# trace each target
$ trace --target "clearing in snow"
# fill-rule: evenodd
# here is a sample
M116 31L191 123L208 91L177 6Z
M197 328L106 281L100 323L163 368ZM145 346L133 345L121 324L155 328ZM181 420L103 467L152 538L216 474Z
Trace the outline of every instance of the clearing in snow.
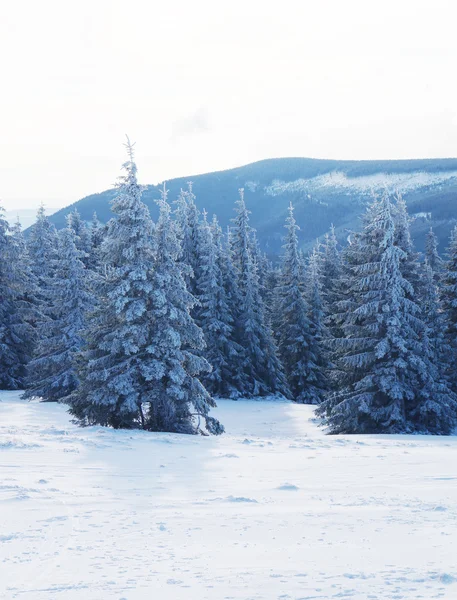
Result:
M278 401L218 401L218 408L212 412L225 425L227 433L217 438L114 430L97 427L81 429L71 423L64 405L19 400L19 392L0 392L0 598L40 600L177 600L332 599L457 599L457 438L414 436L326 436L315 424L311 407Z

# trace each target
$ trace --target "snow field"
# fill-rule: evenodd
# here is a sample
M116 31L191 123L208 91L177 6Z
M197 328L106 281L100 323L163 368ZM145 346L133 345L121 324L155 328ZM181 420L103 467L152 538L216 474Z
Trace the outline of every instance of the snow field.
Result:
M457 438L414 436L325 436L313 420L312 407L277 401L220 401L213 413L226 427L227 434L210 438L91 428L82 429L72 425L63 405L21 401L17 392L0 392L0 598L34 600L150 600L210 600L331 599L457 599Z

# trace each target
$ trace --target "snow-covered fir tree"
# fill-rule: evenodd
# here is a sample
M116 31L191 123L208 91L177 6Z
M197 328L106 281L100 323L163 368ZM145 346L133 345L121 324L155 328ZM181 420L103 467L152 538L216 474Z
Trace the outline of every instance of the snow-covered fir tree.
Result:
M183 273L189 291L195 296L198 294L196 282L199 276L200 257L199 255L200 215L195 202L195 197L192 186L192 182L188 182L188 189L181 191L175 203L176 207L174 212L176 221L178 225L178 232L181 245L181 252L180 259L183 264L189 268Z
M123 166L124 173L118 184L118 192L112 202L112 210L115 215L107 224L107 230L100 249L101 257L104 264L103 276L95 284L98 304L84 333L86 345L78 359L79 388L66 399L70 407L70 411L81 424L94 424L109 425L115 428L127 428L144 427L143 396L146 381L141 368L149 346L149 308L153 291L152 276L154 257L152 242L153 226L149 211L141 200L143 188L137 181L137 169L133 157L133 148L128 144L129 159Z
M421 354L427 369L428 377L416 396L418 407L414 413L414 427L422 431L428 429L436 433L440 426L433 423L435 418L434 413L441 410L449 416L450 422L455 398L449 388L446 373L448 368L446 356L447 350L443 346L440 350L437 346L440 337L436 330L441 317L436 318L434 313L442 310L434 303L439 302L438 297L433 298L433 291L428 280L429 272L419 260L419 255L415 250L410 231L410 224L411 220L408 215L406 203L401 195L397 194L395 204L392 208L395 226L395 244L404 251L404 255L400 262L400 269L403 276L411 285L411 291L405 297L420 307L417 314L416 329L419 335L422 347ZM434 279L439 280L439 273L434 273ZM439 403L434 404L430 397ZM438 264L434 256L433 261Z
M202 376L202 380L211 393L218 395L240 396L243 392L243 372L240 368L240 357L243 351L235 339L234 327L235 319L230 302L230 295L225 285L226 282L222 271L223 261L220 256L222 250L219 239L216 246L215 237L220 236L218 229L210 227L205 212L201 220L195 202L195 196L192 191L192 184L189 182L187 191L182 190L175 204L176 207L174 213L181 245L181 261L187 286L196 300L191 312L193 317L204 332L206 347L201 353L212 366L212 371Z
M206 345L204 355L212 367L211 372L203 376L203 381L210 392L220 396L238 397L243 393L243 381L241 365L243 351L240 345L234 340L234 319L224 283L222 255L222 233L216 221L210 227L204 211L199 236L199 275L196 281L196 289L199 303L195 311L195 318L198 325L203 329Z
M75 357L84 344L82 334L85 327L87 312L93 308L93 300L88 291L87 270L83 262L85 253L77 248L78 237L69 222L67 227L59 232L58 253L53 269L54 273L46 290L47 309L37 324L38 340L34 357L29 366L25 398L39 397L46 401L60 401L73 392L78 386L78 379L75 369Z
M154 291L150 308L152 324L150 354L150 376L153 382L148 391L150 395L150 406L146 425L148 429L174 431L185 433L203 433L220 434L225 430L218 420L209 415L210 408L217 405L201 382L199 376L212 370L210 364L200 355L205 345L203 332L196 324L190 313L195 303L195 299L187 289L183 274L185 267L179 260L181 250L176 222L171 219L171 211L164 191L162 198L159 202L160 214L156 230L156 255L153 276L153 285Z
M426 264L424 277L421 284L421 314L425 324L425 331L422 335L421 339L423 350L423 356L428 372L423 386L418 389L411 413L414 429L420 432L436 434L451 434L457 426L457 395L452 386L450 360L452 356L452 351L446 339L445 326L445 316L442 311L437 288L433 286L434 276L432 269Z
M12 258L14 255L9 232L10 228L8 223L4 217L4 210L0 205L0 287L1 291L0 314L0 387L3 389L16 389L20 387L21 383L19 373L15 372L15 366L17 362L17 354L20 347L21 340L15 337L10 325L14 314L16 294L14 288L14 265Z
M416 302L422 293L422 271L419 259L419 255L415 250L410 231L410 224L411 220L408 214L406 203L401 195L397 194L395 198L395 202L391 205L395 228L395 233L394 244L404 252L400 260L400 267L403 277L412 285L412 292L406 295Z
M187 433L220 433L224 430L217 420L207 414L214 402L198 378L200 372L211 369L206 360L193 352L204 347L203 334L191 318L190 310L195 301L186 288L182 273L183 265L178 262L180 248L175 223L170 217L170 210L165 198L160 202L161 215L155 232L148 208L141 200L142 187L138 184L132 146L128 144L129 160L123 165L125 174L121 179L111 207L116 216L109 222L100 252L106 266L105 276L97 285L99 304L85 332L86 346L79 356L80 387L67 398L71 412L81 424L109 425L115 428L139 428Z
M251 228L250 246L253 259L257 267L259 278L259 286L260 294L265 306L266 314L266 318L269 319L269 310L266 305L266 301L269 291L267 288L267 279L270 268L270 263L265 253L261 249L256 230Z
M364 228L354 245L351 269L353 278L351 289L355 302L344 323L346 338L335 340L341 351L340 368L347 378L341 382L340 389L321 404L316 411L324 418L332 433L353 433L417 431L435 433L449 433L456 422L456 407L455 398L449 389L440 379L431 362L427 347L426 328L421 320L420 307L413 301L414 287L402 274L402 262L407 259L406 252L394 241L403 239L395 227L394 212L388 196L373 203L367 216Z
M236 324L238 323L241 312L241 301L242 297L239 282L238 273L234 263L235 259L234 243L233 238L233 232L231 227L227 227L226 233L224 238L219 238L218 248L220 249L219 255L220 261L220 266L223 277L225 291L230 305L231 311L236 327L236 333L240 333L239 328ZM216 230L213 234L216 238L218 234Z
M235 203L236 216L233 220L233 225L230 231L230 241L232 249L233 262L238 274L238 279L240 291L243 294L245 283L243 279L243 275L247 270L247 266L248 262L252 261L252 251L251 247L252 229L249 223L249 217L250 211L247 209L244 198L244 189L239 189L239 198Z
M443 267L443 262L438 252L438 241L432 227L431 227L426 237L425 254L426 259L428 264L432 270L435 279L438 280L441 274Z
M253 257L250 241L251 231L249 224L249 214L245 204L243 190L240 190L240 197L236 204L236 214L232 231L232 249L238 285L240 292L240 312L237 324L240 342L244 350L244 371L249 383L248 395L261 396L279 393L290 397L290 395L283 369L277 354L277 348L271 331L265 317L265 308L261 296L257 266Z
M19 389L23 387L26 374L26 369L34 343L34 331L33 322L36 317L36 307L34 293L33 277L31 273L26 249L19 225L11 231L8 223L3 215L3 209L0 205L0 389Z
M27 245L30 258L32 271L37 280L38 290L39 294L45 293L46 288L49 284L49 281L53 274L53 268L57 254L58 239L56 230L54 226L49 220L45 211L44 205L40 205L35 223L31 226Z
M275 265L272 261L268 261L266 267L266 272L264 276L264 301L266 312L266 316L267 322L272 330L275 332L276 330L275 318L278 314L277 305L277 290L279 285L281 274L281 270L279 265Z
M450 349L450 360L449 375L454 390L457 391L457 226L455 226L452 232L449 246L447 250L447 260L443 268L441 292L442 294L442 307L444 311L446 322L446 340L447 344Z
M99 220L96 212L94 211L90 227L90 247L89 256L88 267L94 271L100 268L100 247L103 240L105 228Z
M305 295L309 309L308 316L310 324L309 350L307 367L308 377L308 387L309 403L318 404L323 400L328 387L326 371L328 367L328 356L326 350L325 341L328 336L325 324L325 315L323 299L320 266L320 256L318 248L316 247L309 258L305 281Z
M319 266L320 277L322 284L322 296L325 314L326 325L332 333L332 335L338 335L337 326L335 316L338 311L336 304L340 299L341 291L342 263L334 227L335 226L331 225L330 232L325 235L323 244L321 246Z
M193 232L191 227L188 226L189 208L189 204L191 203L195 204L195 197L192 191L192 182L188 182L187 186L187 190L181 189L179 194L174 203L175 207L173 215L178 226L178 232L181 245L181 254L180 258L183 263L190 265L193 261L193 250L192 236Z
M279 352L293 399L298 402L314 404L318 402L319 398L314 386L315 382L311 366L313 359L311 355L311 347L313 343L309 315L310 310L305 298L303 266L298 250L297 224L294 217L292 204L289 208L289 216L286 222L287 233L281 266L279 283L277 287L275 301L276 314L275 319Z
M426 260L423 269L423 278L421 302L421 310L425 324L427 328L427 335L426 339L431 361L436 368L440 377L448 380L450 374L450 370L452 357L452 349L446 335L446 313L442 310L441 303L437 281L435 276L436 274Z
M236 354L232 354L231 365L230 367L233 373L234 389L231 396L241 396L249 394L250 386L248 377L244 370L245 355L246 353L242 345L242 333L240 325L242 298L238 283L237 275L233 260L233 248L231 240L231 230L228 226L224 237L216 218L213 221L213 238L215 241L217 252L217 260L221 273L226 300L233 326L232 331L232 338L234 342L232 350L236 350Z
M89 266L91 250L91 233L85 221L82 219L80 214L77 209L75 209L67 215L67 226L73 230L75 234L75 243L77 248L80 253L80 257L86 267Z
M20 363L22 367L23 374L21 378L23 387L25 385L27 366L32 359L37 339L36 323L42 318L40 302L38 296L38 291L37 280L32 271L30 258L19 219L11 230L12 240L15 256L15 286L17 294L15 302L15 317L18 337L21 339L22 354Z

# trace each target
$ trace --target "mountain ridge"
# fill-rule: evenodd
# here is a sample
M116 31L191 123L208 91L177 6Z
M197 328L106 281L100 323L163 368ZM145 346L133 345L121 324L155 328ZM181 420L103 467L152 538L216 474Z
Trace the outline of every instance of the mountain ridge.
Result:
M174 201L182 188L192 181L198 209L217 214L223 228L230 224L239 188L244 187L246 202L251 212L251 224L256 229L261 248L274 257L280 252L288 204L292 201L300 228L300 244L306 250L334 224L339 238L343 243L347 236L347 231L358 228L361 216L373 193L381 192L385 185L392 194L398 191L405 197L410 214L416 216L412 226L412 233L419 249L423 248L426 233L431 224L436 230L442 252L446 245L451 229L457 222L457 158L386 160L345 160L290 157L264 159L247 165L198 175L180 177L167 181L170 202ZM65 216L76 208L88 222L95 210L103 223L111 217L109 202L116 193L114 188L86 197L54 213L49 219L59 228L65 226ZM154 201L160 197L161 184L145 186L143 198L155 219L158 211Z

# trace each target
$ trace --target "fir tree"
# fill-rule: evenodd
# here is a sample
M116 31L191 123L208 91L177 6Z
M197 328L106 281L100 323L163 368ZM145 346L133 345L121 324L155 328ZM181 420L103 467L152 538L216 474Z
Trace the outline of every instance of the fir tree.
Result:
M199 354L205 345L202 331L195 323L190 313L196 301L187 289L183 275L183 266L178 259L181 251L176 223L170 217L170 209L164 191L161 202L159 201L160 215L156 231L156 256L153 276L154 292L150 309L153 326L151 338L150 355L150 375L152 382L150 389L150 408L146 425L148 429L174 431L185 433L206 433L219 434L224 431L223 426L214 418L209 416L209 409L217 405L198 378L200 374L211 371L209 363ZM204 425L202 430L201 419Z
M37 324L38 341L34 357L30 364L26 391L23 398L39 397L46 401L59 401L71 394L79 385L74 363L76 355L81 349L83 345L82 333L85 327L86 313L93 307L93 301L87 290L87 271L82 261L85 255L77 246L78 238L73 228L68 225L59 235L58 255L54 267L54 275L46 289L48 311Z
M175 219L178 225L178 234L181 245L180 261L188 267L183 273L189 291L195 296L198 294L196 284L199 274L200 257L199 254L199 212L195 203L195 196L192 190L192 182L188 182L188 189L185 191L181 190L176 202Z
M225 240L220 240L219 249L220 247L220 264L224 282L224 286L231 309L235 324L239 322L241 311L241 302L242 298L241 291L239 287L239 275L235 266L235 252L233 236L233 232L231 228L227 226Z
M324 322L325 316L322 289L320 267L320 257L317 247L310 256L308 266L306 277L305 295L309 309L308 316L310 324L309 333L309 345L307 365L308 393L309 403L318 404L322 401L329 386L326 373L328 358L325 348L325 341L327 337L327 330Z
M449 371L450 380L454 390L457 391L457 225L452 232L449 246L447 250L447 260L443 269L442 282L442 306L444 311L446 322L446 341L450 350Z
M221 244L221 231L216 221L211 229L204 211L199 236L199 276L196 282L196 288L199 305L196 309L196 322L201 327L204 334L206 345L204 355L212 367L212 371L202 379L210 392L217 395L235 397L241 395L243 391L239 367L243 349L234 341L234 320L224 284L224 279L221 268L221 255L223 251Z
M266 311L266 315L267 321L274 332L277 326L275 318L278 314L278 310L277 305L278 301L277 296L277 290L280 283L281 275L281 270L279 266L275 266L270 260L266 267L266 273L264 276L265 287L264 288L264 300Z
M214 402L197 377L200 372L211 368L206 361L193 352L203 348L203 334L188 314L195 301L186 289L182 273L184 266L178 262L179 244L175 222L170 219L170 210L165 198L160 202L161 215L155 232L148 208L141 200L142 187L138 184L132 146L128 144L129 159L124 165L125 174L121 179L112 207L115 217L109 223L101 249L102 258L106 265L106 275L97 285L100 301L85 334L87 347L80 353L78 374L82 385L66 399L70 405L70 411L81 424L109 425L115 428L139 428L187 433L222 433L223 427L207 414Z
M243 347L243 333L240 326L240 322L242 306L242 298L238 283L237 275L233 260L233 254L232 235L229 226L224 237L216 219L213 222L213 236L215 241L217 252L217 262L221 272L222 282L232 325L232 338L234 342L231 350L236 350L236 354L232 354L231 363L230 367L233 374L234 389L231 395L236 396L249 395L250 386L247 375L244 370L244 365L246 358L246 353Z
M286 222L287 233L281 267L279 283L276 296L277 321L277 335L279 351L293 399L298 402L315 404L318 397L314 387L313 374L310 370L311 354L311 323L309 319L309 307L305 299L303 267L298 250L297 226L293 213L293 206L289 205L289 216Z
M19 219L11 231L11 241L14 247L15 261L15 287L16 291L15 308L15 322L16 334L21 340L21 348L19 364L22 372L20 378L23 388L25 384L27 367L33 356L35 345L37 341L36 323L42 318L38 296L37 280L32 271L30 258Z
M265 305L266 319L269 320L268 308L266 304L267 294L268 296L267 279L270 267L270 264L265 253L261 251L260 244L257 235L256 230L251 228L250 246L253 259L257 267L259 279L259 289L261 297Z
M401 196L397 195L395 205L392 212L394 216L395 226L395 244L404 251L404 256L400 262L400 269L403 276L411 285L411 291L405 297L420 307L417 316L416 327L421 345L421 357L425 365L421 375L421 384L417 391L415 401L417 407L413 410L410 405L412 427L417 430L435 433L450 433L449 424L453 422L455 407L455 397L448 384L446 374L448 363L443 352L447 354L446 346L438 347L440 337L436 329L441 321L444 326L444 321L439 314L438 297L434 294L429 281L430 272L426 265L425 270L419 262L419 256L414 247L410 232L410 220L408 216L406 204ZM432 252L431 258L434 264L439 264ZM440 275L436 272L433 277L438 281Z
M53 274L53 267L57 254L57 250L58 240L55 228L46 215L44 205L41 205L38 210L36 222L31 226L28 241L28 250L30 258L32 271L37 281L39 295L44 294Z
M424 267L423 284L423 294L421 298L421 309L427 330L427 343L431 361L438 370L440 377L447 378L450 369L452 353L452 349L447 339L446 332L446 314L442 309L437 282L435 278L435 274L433 270L426 259Z
M249 224L249 217L250 211L247 210L244 199L244 189L239 189L239 198L235 203L236 216L233 220L234 225L231 230L231 241L233 260L234 266L238 273L238 281L241 294L245 294L245 281L244 275L247 271L248 262L252 262L251 240L252 230Z
M415 431L438 434L451 434L457 425L457 395L452 388L450 377L451 370L452 350L446 339L446 323L445 314L442 310L436 280L436 275L426 261L421 286L421 314L425 324L425 330L422 335L422 356L427 368L427 378L422 377L423 385L418 388L415 400L415 405L411 410L411 417Z
M431 227L426 237L425 254L426 259L429 266L432 270L435 279L438 280L442 271L443 266L443 262L439 255L438 250L438 241L436 235Z
M129 160L123 165L124 174L119 181L117 194L112 202L112 210L116 216L108 222L106 234L100 249L104 270L103 275L96 284L98 304L84 333L86 344L78 359L79 388L67 398L71 412L82 425L93 424L109 425L115 428L129 428L144 427L143 394L146 383L142 368L149 343L149 304L153 292L152 275L154 257L152 243L153 225L149 211L141 200L143 188L138 184L132 146L127 143Z
M402 268L408 255L395 241L403 244L402 232L396 231L391 203L386 195L381 201L375 201L369 211L363 232L358 236L351 268L353 277L351 289L355 299L355 306L347 315L345 326L346 339L334 340L343 352L340 358L342 371L346 373L345 385L318 408L317 412L324 417L332 433L354 433L419 431L434 433L449 433L455 422L456 408L455 399L447 387L442 384L429 359L425 326L421 320L419 306L413 301L414 287L403 275Z
M90 232L90 246L88 267L94 271L100 268L100 247L102 243L104 235L104 227L99 220L96 213L94 211L91 223Z
M403 250L403 254L400 260L400 267L403 277L411 284L412 288L411 293L407 293L407 297L413 300L418 298L423 292L421 287L422 285L421 268L419 262L419 256L414 247L410 232L410 219L408 215L406 203L401 195L397 194L395 204L391 206L395 227L394 242L396 246Z
M0 205L0 389L20 389L23 385L26 372L26 365L30 357L34 336L33 328L31 323L34 317L28 295L28 286L31 281L31 277L28 268L28 259L20 230L17 226L11 233L9 225L3 215L3 209Z
M250 241L250 229L248 212L244 200L243 190L240 190L240 198L236 204L236 217L234 221L232 246L235 266L241 302L240 313L237 324L240 341L245 353L244 371L249 383L248 395L261 396L278 393L289 396L290 394L278 356L275 341L266 321L264 304L261 297L257 266L253 257Z
M334 336L339 336L335 315L338 311L336 304L340 300L341 290L342 266L335 230L332 224L329 234L325 235L324 242L321 249L319 269L322 286L322 295L324 306L326 324Z
M91 233L86 224L82 219L80 214L77 209L76 209L67 215L67 226L73 230L75 234L75 241L76 247L80 253L80 256L85 266L89 266L91 250Z

